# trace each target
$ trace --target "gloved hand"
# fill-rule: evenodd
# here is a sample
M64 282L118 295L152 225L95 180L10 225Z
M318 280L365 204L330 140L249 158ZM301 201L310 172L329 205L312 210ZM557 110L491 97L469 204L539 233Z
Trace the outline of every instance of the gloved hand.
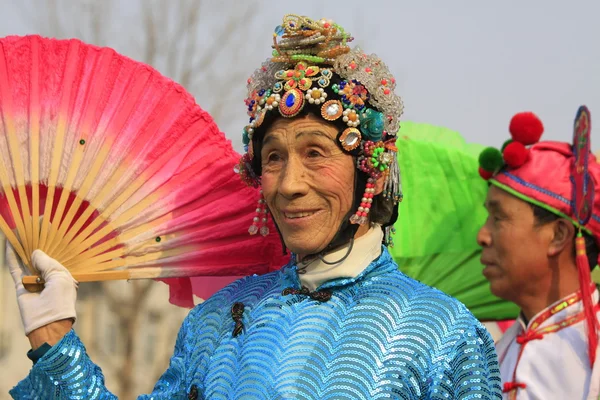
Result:
M22 282L23 277L30 274L24 267L10 244L6 241L6 256L9 269L15 284L17 299L22 321L26 335L39 328L61 320L69 319L76 320L75 306L76 302L78 285L66 268L40 250L35 250L32 254L32 262L35 268L39 270L45 283L44 289L38 293L32 293L25 289Z

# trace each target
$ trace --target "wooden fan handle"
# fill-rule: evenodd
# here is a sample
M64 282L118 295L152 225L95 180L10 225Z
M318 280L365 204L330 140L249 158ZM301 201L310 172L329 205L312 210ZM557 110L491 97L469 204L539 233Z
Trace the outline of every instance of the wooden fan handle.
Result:
M161 278L167 276L161 276L161 268L139 268L137 269L93 272L87 273L83 272L79 273L73 273L72 275L75 280L79 282L92 282L99 281L122 280L145 279L152 279ZM33 275L23 277L22 281L27 290L34 291L27 288L29 286L39 286L45 283L41 277Z
M79 282L109 281L110 280L121 280L136 279L131 277L128 271L101 271L103 272L85 273L76 273L72 275L75 280ZM23 277L22 281L24 286L31 285L43 285L45 282L41 277L33 275L35 276L27 276ZM136 278L141 279L143 278Z

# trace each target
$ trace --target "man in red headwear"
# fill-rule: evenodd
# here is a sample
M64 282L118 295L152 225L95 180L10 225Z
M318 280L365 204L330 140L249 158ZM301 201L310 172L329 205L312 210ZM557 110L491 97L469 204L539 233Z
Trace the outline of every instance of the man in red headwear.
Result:
M543 130L542 122L532 113L517 114L510 123L512 139L503 146L502 152L489 148L482 153L480 159L480 174L491 183L485 204L490 215L476 238L483 248L481 260L485 266L483 273L490 283L491 290L495 295L515 303L522 309L517 321L497 344L505 399L597 399L600 394L600 351L598 340L600 311L598 290L591 280L590 271L597 265L600 236L600 165L590 151L590 117L587 108L581 106L575 121L574 145L556 142L538 142Z

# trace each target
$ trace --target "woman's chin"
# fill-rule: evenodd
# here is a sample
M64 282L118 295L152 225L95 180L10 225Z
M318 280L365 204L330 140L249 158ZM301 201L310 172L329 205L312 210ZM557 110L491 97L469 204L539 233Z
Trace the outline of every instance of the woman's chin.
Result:
M325 249L328 243L315 243L315 241L307 238L303 240L302 238L291 238L284 240L288 249L288 250L300 256L304 256L318 253Z
M310 217L304 218L283 218L277 222L287 248L292 252L298 255L307 255L316 254L324 250L335 237L337 230L331 227L339 225L334 222L333 224L329 218L322 218L324 213L318 212Z

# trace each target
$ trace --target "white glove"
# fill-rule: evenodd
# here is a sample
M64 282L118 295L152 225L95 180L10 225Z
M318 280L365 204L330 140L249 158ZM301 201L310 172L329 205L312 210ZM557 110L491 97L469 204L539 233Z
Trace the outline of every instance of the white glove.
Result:
M23 277L30 274L22 265L20 260L7 240L6 251L6 258L9 269L15 284L17 299L22 321L26 335L38 328L60 320L69 319L76 320L76 312L75 308L78 285L66 268L40 250L35 250L32 254L32 262L35 268L39 270L45 283L44 289L38 293L32 293L25 289L22 282Z

